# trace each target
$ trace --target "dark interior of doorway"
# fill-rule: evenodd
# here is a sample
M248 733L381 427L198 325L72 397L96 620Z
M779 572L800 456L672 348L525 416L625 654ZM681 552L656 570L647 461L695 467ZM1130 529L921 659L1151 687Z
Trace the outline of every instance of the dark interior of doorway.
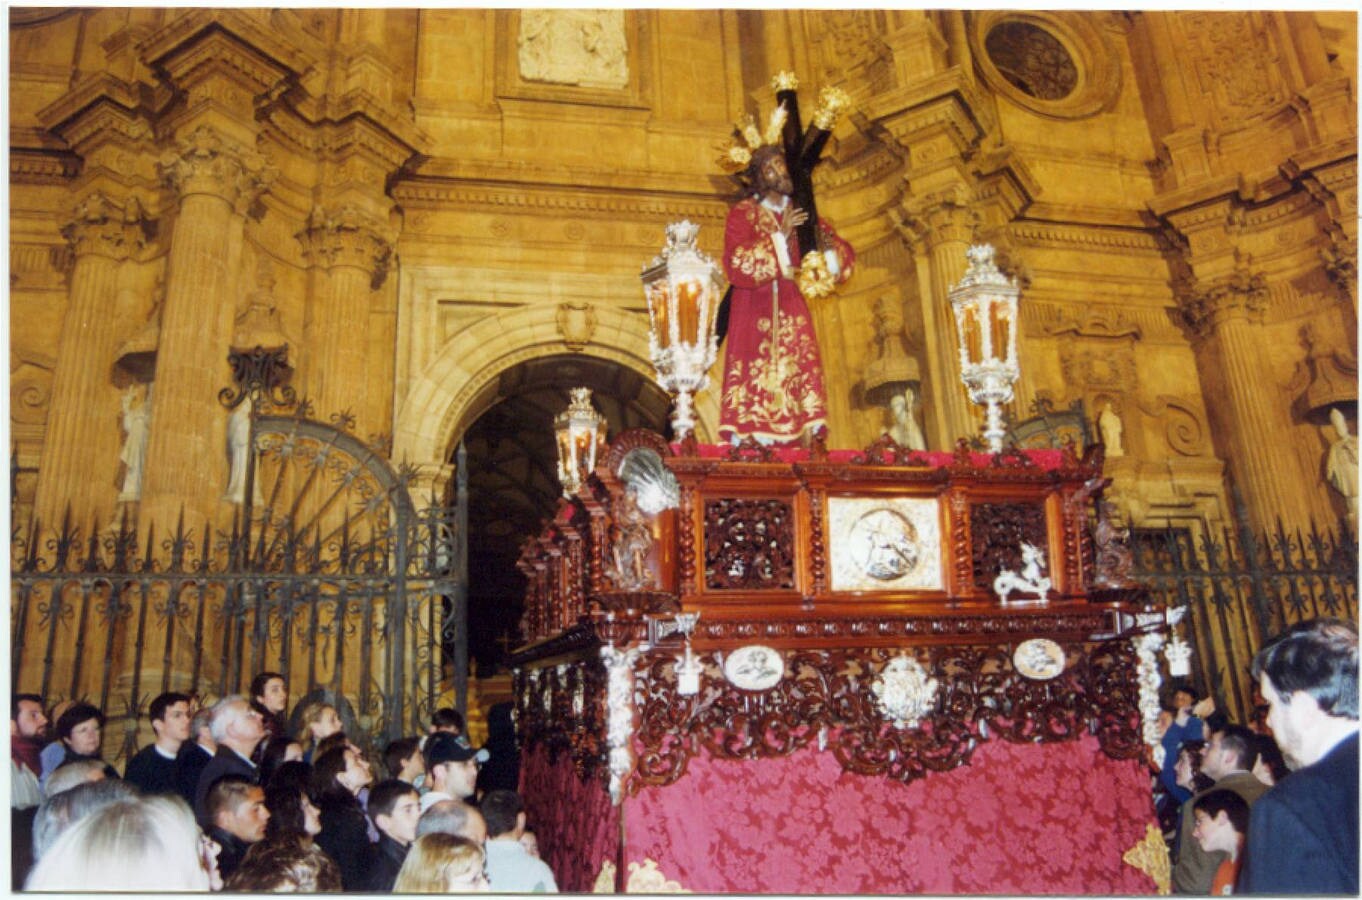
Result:
M609 439L630 428L651 428L671 439L669 424L670 397L651 380L615 362L579 354L564 354L522 362L500 374L485 410L464 435L469 494L468 561L469 652L480 678L503 672L508 651L520 643L518 628L526 582L515 567L523 543L554 515L562 490L558 480L553 424L555 416L567 407L571 387L590 387L595 408L607 418Z

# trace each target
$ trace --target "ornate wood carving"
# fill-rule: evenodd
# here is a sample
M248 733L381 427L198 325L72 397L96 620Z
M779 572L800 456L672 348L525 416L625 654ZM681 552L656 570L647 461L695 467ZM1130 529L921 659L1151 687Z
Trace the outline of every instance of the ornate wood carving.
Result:
M1043 506L1037 503L974 503L970 510L970 530L972 543L973 583L977 589L985 593L990 592L993 580L1002 568L1018 570L1022 567L1020 544L1026 542L1043 549L1047 546L1045 511Z
M827 591L825 528L823 513L826 492L820 489L811 489L809 493L810 513L810 538L811 570L814 595Z
M708 589L792 589L794 585L795 537L791 503L773 498L752 499L726 498L707 501L704 508L705 554L705 584Z
M638 768L630 787L672 784L684 774L689 760L702 751L718 758L750 760L785 756L811 744L830 749L845 770L907 782L966 764L981 741L997 739L1018 743L1072 741L1085 731L1096 735L1105 753L1117 759L1137 758L1142 749L1133 652L1127 641L1090 645L1066 644L1066 670L1052 681L1030 681L1014 671L1007 646L947 646L927 648L864 648L848 650L801 650L784 654L787 677L768 691L749 693L726 682L717 655L705 653L701 693L687 697L676 694L673 656L656 654L641 660L635 673L635 705L641 714L636 740ZM918 661L938 684L933 710L917 728L897 728L882 709L869 685L900 653Z
M517 724L523 746L544 745L553 761L565 753L569 753L576 773L584 779L592 777L606 766L606 721L605 670L599 660L588 657L569 663L517 671L515 678Z

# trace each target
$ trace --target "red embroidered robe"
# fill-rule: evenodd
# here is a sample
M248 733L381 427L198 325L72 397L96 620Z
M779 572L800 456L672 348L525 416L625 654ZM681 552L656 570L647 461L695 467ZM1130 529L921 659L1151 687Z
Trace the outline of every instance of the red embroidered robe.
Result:
M822 365L810 311L795 281L800 260L797 240L792 234L786 245L789 268L783 271L774 241L779 241L780 215L750 197L735 205L726 220L724 270L732 289L721 401L719 436L722 441L755 437L778 446L798 443L803 432L826 424L826 396ZM849 277L855 257L850 246L819 220L824 246L835 252L840 268L838 283Z

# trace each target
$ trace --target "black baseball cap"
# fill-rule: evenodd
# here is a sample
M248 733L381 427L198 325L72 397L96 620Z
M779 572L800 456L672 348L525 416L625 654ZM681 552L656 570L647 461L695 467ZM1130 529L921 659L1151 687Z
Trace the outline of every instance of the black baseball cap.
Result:
M433 767L446 762L464 762L472 758L481 764L489 760L489 752L484 748L475 749L452 734L444 732L438 732L428 738L423 753L427 766Z

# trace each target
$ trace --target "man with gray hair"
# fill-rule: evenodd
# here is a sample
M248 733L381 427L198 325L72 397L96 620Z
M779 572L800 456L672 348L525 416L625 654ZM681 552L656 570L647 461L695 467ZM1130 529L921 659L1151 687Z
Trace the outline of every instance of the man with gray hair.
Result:
M106 805L138 796L137 787L121 779L103 779L102 764L96 761L88 761L93 770L99 773L98 779L80 781L50 795L38 809L33 828L33 862L37 861L65 830L85 816ZM63 768L63 772L81 763L74 763ZM48 779L51 788L53 779Z
M487 836L487 828L481 813L474 807L459 800L447 799L439 801L428 808L419 818L416 833L418 839L425 834L437 832L465 838L480 846L485 843Z
M1265 646L1254 659L1250 670L1270 708L1267 721L1293 773L1263 795L1253 807L1245 851L1246 862L1239 884L1240 892L1276 894L1359 894L1359 650L1357 626L1344 620L1325 618L1299 623Z
M86 783L106 780L105 764L99 760L79 760L68 764L55 771L49 776L45 792L45 797L52 797Z
M176 792L192 807L196 798L198 780L204 769L216 754L217 746L211 735L212 707L205 707L197 711L191 719L190 728L190 739L183 744L177 757L175 776Z
M216 781L226 775L239 775L253 784L259 784L259 770L251 760L254 750L264 737L264 727L262 717L243 695L229 695L213 706L210 730L217 747L216 753L200 775L197 783L194 807L196 815L202 824L211 825L206 802L208 792Z

